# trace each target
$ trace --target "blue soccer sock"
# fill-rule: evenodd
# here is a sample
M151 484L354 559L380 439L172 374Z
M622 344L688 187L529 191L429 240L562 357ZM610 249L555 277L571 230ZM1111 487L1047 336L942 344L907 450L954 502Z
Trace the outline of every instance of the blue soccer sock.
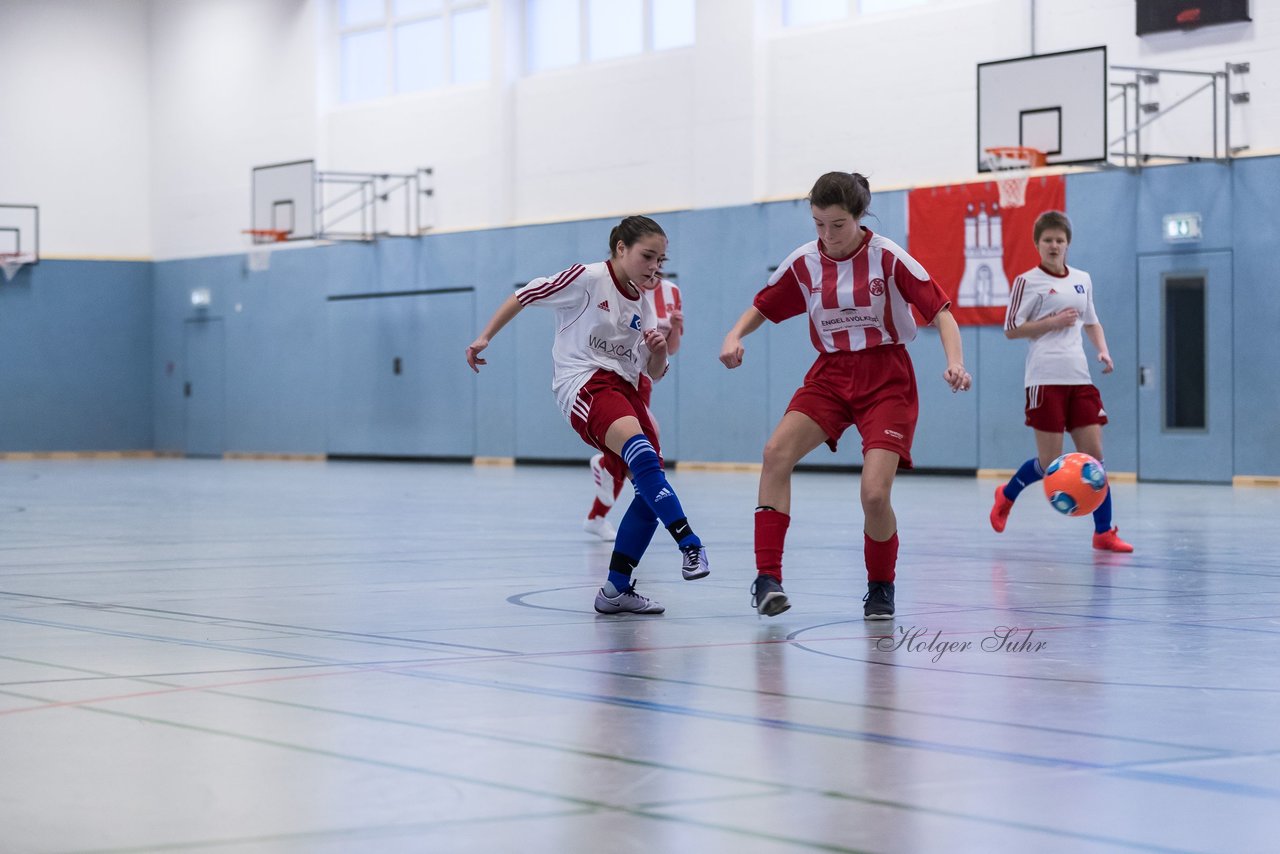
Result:
M1112 526L1112 511L1111 490L1109 484L1107 492L1100 506L1092 514L1095 527L1095 533L1105 533L1111 530Z
M624 442L621 455L631 472L633 485L638 496L642 498L671 533L679 546L683 548L701 545L701 541L691 529L676 493L667 480L660 461L649 439L641 433Z
M638 493L633 499L618 527L607 580L618 592L630 586L632 572L644 554L658 526L658 517Z
M1022 490L1028 486L1043 479L1044 473L1037 457L1033 457L1024 462L1007 484L1003 488L1004 495L1010 501L1015 501Z

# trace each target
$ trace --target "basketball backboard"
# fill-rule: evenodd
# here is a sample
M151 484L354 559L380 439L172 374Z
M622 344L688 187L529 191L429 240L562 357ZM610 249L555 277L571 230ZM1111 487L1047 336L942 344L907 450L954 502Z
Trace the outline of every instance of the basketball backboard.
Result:
M39 215L38 206L21 204L0 204L0 256L22 256L27 259L22 263L39 263Z
M988 148L1014 146L1033 147L1045 153L1047 165L1104 162L1107 158L1107 63L1105 46L983 63L977 65L978 115L977 151L978 171L988 171L983 157Z
M305 160L255 167L252 171L252 212L251 229L256 232L275 231L287 231L287 240L314 239L316 234L315 193L316 181L314 160Z

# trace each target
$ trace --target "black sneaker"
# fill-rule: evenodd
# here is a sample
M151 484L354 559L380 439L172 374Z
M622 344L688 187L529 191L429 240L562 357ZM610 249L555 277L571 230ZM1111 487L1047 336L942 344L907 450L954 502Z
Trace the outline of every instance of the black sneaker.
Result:
M864 605L864 620L881 620L892 619L895 613L894 594L894 584L890 582L868 582L868 593L863 597Z
M771 576L762 574L757 576L751 587L752 605L763 616L775 616L784 612L790 608L788 598L778 580Z

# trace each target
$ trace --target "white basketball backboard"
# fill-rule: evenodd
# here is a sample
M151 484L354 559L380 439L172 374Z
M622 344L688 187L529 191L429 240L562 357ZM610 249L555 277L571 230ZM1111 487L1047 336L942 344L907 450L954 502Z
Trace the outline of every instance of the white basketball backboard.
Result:
M978 114L977 158L979 171L985 171L984 154L989 147L1025 146L1039 149L1047 155L1046 162L1051 165L1101 162L1107 160L1107 63L1105 46L978 64Z
M300 161L256 167L252 170L252 229L286 231L288 240L312 239L316 237L315 196L315 165L313 160Z

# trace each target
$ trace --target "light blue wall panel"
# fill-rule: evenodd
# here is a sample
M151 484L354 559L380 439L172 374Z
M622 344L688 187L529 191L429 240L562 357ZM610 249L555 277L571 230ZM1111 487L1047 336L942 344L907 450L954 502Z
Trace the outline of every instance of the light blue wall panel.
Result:
M610 219L276 251L269 271L249 273L242 255L142 264L47 261L0 288L0 449L183 448L182 333L193 288L208 287L214 302L205 315L223 319L226 331L226 443L231 450L321 454L327 450L326 413L329 335L325 298L333 294L476 287L470 318L459 318L453 343L432 336L441 373L475 395L474 449L478 455L584 459L590 453L566 425L550 395L552 313L535 310L522 313L487 352L491 363L477 378L466 370L461 351L517 282L606 257ZM1097 302L1118 371L1095 377L1112 418L1106 432L1108 464L1119 471L1136 469L1136 271L1138 254L1229 249L1234 256L1235 471L1247 474L1277 474L1280 439L1280 345L1272 332L1280 321L1280 300L1270 272L1280 158L1259 158L1234 162L1068 176L1068 210L1076 227L1070 261L1094 275ZM767 278L769 268L814 235L806 201L795 201L655 215L671 237L671 268L679 272L688 320L684 347L655 400L669 456L685 460L758 461L765 440L815 355L802 320L762 329L747 340L747 365L730 373L717 362L723 336ZM972 396L951 396L938 378L942 357L936 334L926 329L910 348L922 391L916 455L918 465L1009 468L1031 454L1033 441L1022 423L1022 368L1026 345L1005 340L999 328L965 328L966 360L978 384ZM876 194L868 226L907 247L906 192ZM1205 239L1183 251L1162 242L1160 217L1189 209L1204 215ZM855 462L857 437L851 433L837 457L819 450L813 462Z
M0 281L0 451L127 450L152 448L152 390L145 378L152 345L151 265L143 263L45 260L20 272L12 281Z
M512 293L512 283L517 280L515 229L496 229L453 234L438 234L421 239L423 250L420 257L421 281L427 288L471 286L475 288L471 319L466 321L466 340L461 350L445 357L440 371L460 369L475 398L475 455L483 457L516 457L516 359L493 359L477 374L472 374L463 354L498 306ZM516 337L515 329L507 329L494 345L500 353L506 352Z
M1067 262L1089 272L1094 286L1094 302L1115 366L1115 372L1103 375L1092 344L1086 338L1084 344L1094 384L1098 387L1110 420L1102 433L1107 466L1115 471L1136 472L1138 465L1138 326L1137 265L1133 248L1138 240L1136 232L1143 220L1137 215L1140 183L1165 170L1149 170L1138 176L1120 171L1067 176L1067 211L1072 220L1073 236Z
M1236 229L1234 239L1234 328L1235 474L1280 476L1280 333L1280 284L1276 271L1277 224L1280 219L1280 157L1237 160L1233 166Z
M1137 253L1145 254L1185 251L1189 252L1230 248L1235 237L1232 198L1232 166L1216 163L1197 163L1144 169L1141 173L1135 227ZM1162 229L1164 215L1184 212L1196 212L1202 215L1203 239L1192 244L1177 246L1165 242Z
M473 384L460 356L470 339L473 294L468 291L335 300L328 302L329 355L327 400L328 452L332 454L396 456L467 457L475 455Z
M1004 337L1002 326L976 326L972 356L966 339L966 362L975 383L971 391L977 405L978 457L977 468L1014 469L1036 452L1032 430L1024 425L1024 368L1027 345L1025 341L1010 341Z
M676 363L679 379L678 423L681 459L701 461L757 461L774 417L767 409L769 334L764 328L746 340L747 356L743 366L730 372L718 361L723 338L767 278L768 262L762 239L765 206L752 206L686 212L680 215L681 244L676 249L686 316L686 336Z
M553 374L551 351L555 330L555 311L535 305L522 311L490 348L492 359L509 359L515 362L516 378L515 457L535 459L588 459L590 450L570 427L560 412L551 389ZM513 231L516 265L515 276L503 298L512 292L511 284L554 274L576 263L597 261L604 258L608 232L598 236L598 243L590 255L580 255L574 248L584 251L593 245L579 236L584 230L582 223L559 223L520 228ZM479 311L484 323L496 307L498 303Z
M323 406L325 397L327 340L324 309L326 291L361 287L363 278L353 274L346 258L362 247L336 246L274 252L269 271L232 273L228 280L230 304L224 314L227 323L228 413L227 447L230 451L276 453L323 453L328 449Z
M908 345L917 379L920 412L912 450L913 463L918 468L946 468L975 469L978 464L978 398L973 391L953 393L943 377L947 364L939 333L931 327L923 327L915 341ZM960 330L966 366L973 373L969 353L977 354L978 327L962 326Z

